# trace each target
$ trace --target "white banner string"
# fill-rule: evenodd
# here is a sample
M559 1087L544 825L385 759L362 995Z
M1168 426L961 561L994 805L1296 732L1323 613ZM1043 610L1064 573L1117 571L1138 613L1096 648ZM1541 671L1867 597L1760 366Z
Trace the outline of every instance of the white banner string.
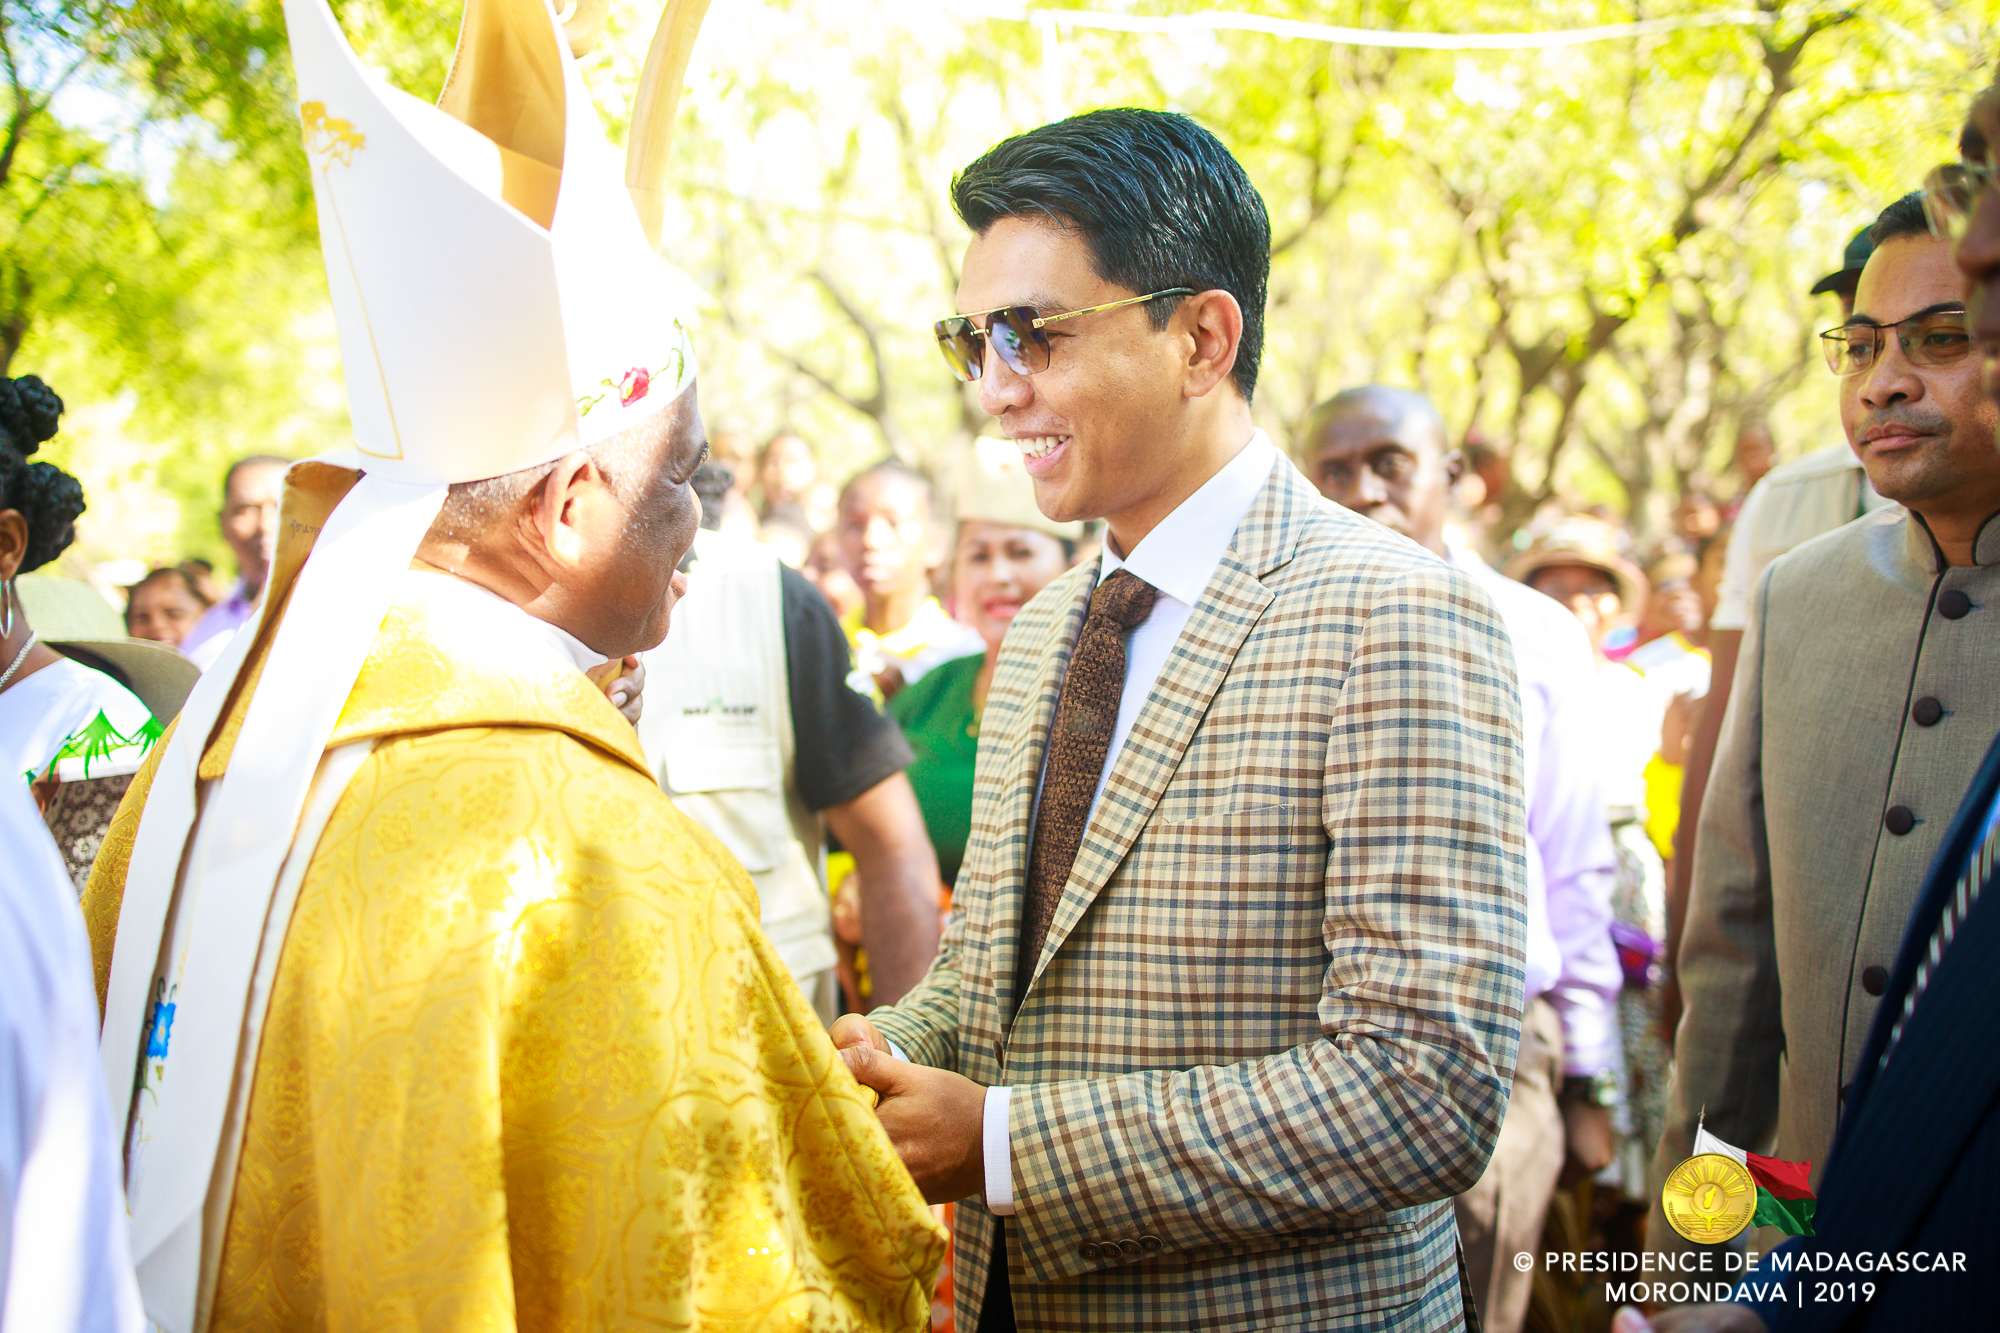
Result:
M1770 26L1773 16L1752 11L1733 10L1551 31L1462 34L1409 32L1356 28L1215 10L1172 16L1121 15L1099 11L982 4L957 0L944 0L936 9L969 17L1025 23L1047 30L1050 26L1144 34L1178 34L1194 32L1239 31L1343 45L1398 49L1449 51L1512 51L1556 48L1704 28Z

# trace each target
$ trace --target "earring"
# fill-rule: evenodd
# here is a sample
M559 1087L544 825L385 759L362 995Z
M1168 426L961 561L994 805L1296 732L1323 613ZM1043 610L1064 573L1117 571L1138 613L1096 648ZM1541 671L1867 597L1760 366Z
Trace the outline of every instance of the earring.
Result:
M4 620L0 622L0 641L11 636L14 618L14 597L13 580L0 581L0 601L4 601Z

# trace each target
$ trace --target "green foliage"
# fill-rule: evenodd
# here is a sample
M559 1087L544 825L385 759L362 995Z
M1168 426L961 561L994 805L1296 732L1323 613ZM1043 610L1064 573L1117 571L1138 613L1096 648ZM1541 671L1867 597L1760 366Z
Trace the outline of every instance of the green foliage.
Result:
M1063 28L1049 47L1029 24L947 18L888 2L873 10L800 4L716 8L695 58L676 174L686 185L674 253L718 303L703 349L708 414L767 433L789 418L852 462L885 449L929 460L979 422L934 357L927 322L949 308L963 236L943 197L951 172L998 139L1055 115L1122 103L1185 111L1214 129L1245 163L1270 205L1275 240L1268 341L1256 416L1283 442L1313 404L1345 386L1382 378L1426 389L1454 424L1512 446L1518 491L1506 497L1510 525L1552 497L1608 502L1656 528L1684 482L1725 468L1739 422L1769 417L1788 455L1838 440L1833 391L1811 352L1811 330L1833 322L1833 300L1805 295L1853 231L1946 155L1996 34L1993 1L1945 6L1866 0L1861 4L1766 4L1764 26L1717 26L1540 51L1472 53L1372 49L1244 33L1137 35ZM1255 5L1258 14L1397 31L1545 31L1714 11L1693 3L1634 10L1605 2L1367 3ZM1199 6L1152 3L1138 13L1190 13Z
M1944 155L1993 48L2000 0L1763 0L1761 25L1706 27L1548 50L1486 53L1371 49L1241 32L1134 35L968 17L901 0L743 0L711 9L682 104L665 250L701 293L702 402L713 431L799 429L838 471L888 451L929 463L982 424L974 399L938 363L928 323L951 308L964 235L946 200L951 173L1003 136L1090 106L1133 104L1187 111L1213 128L1242 158L1270 204L1275 240L1268 346L1255 414L1282 442L1319 398L1372 378L1415 384L1433 395L1452 423L1513 447L1512 523L1552 496L1607 501L1654 528L1687 478L1724 469L1739 421L1768 417L1788 455L1838 439L1831 384L1812 357L1811 331L1832 322L1832 301L1804 295L1852 232ZM77 411L50 453L86 478L85 555L221 553L213 519L221 465L250 450L300 454L338 443L346 423L277 0L0 1L0 29L15 108L0 146L0 349L81 405L118 405L117 420L93 426ZM1693 0L1636 8L1606 1L1232 0L1260 14L1401 31L1538 31L1715 12ZM452 49L458 6L351 0L337 8L363 57L417 96L433 95ZM584 67L613 133L621 133L659 3L618 0L606 38ZM1192 13L1187 0L1135 0L1109 13ZM69 114L77 88L109 113Z
M335 445L346 431L309 183L304 169L280 5L276 0L125 0L114 3L0 2L0 65L10 84L0 148L0 370L43 374L72 409L47 456L83 477L92 507L71 569L104 555L227 557L215 527L217 482L229 459L250 452L306 453ZM427 5L347 5L365 21L363 48L394 72L427 64L440 76L455 22Z

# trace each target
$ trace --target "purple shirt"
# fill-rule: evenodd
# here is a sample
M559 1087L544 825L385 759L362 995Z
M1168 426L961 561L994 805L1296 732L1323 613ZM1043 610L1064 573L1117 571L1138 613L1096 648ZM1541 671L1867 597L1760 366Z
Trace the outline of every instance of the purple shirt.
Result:
M1454 544L1448 547L1450 563L1470 576L1491 596L1514 644L1522 707L1528 835L1527 862L1526 997L1546 996L1565 1026L1565 1074L1588 1075L1616 1067L1622 1056L1614 1005L1624 980L1610 932L1616 858L1602 794L1592 732L1595 662L1581 624L1557 602L1492 570L1474 555Z
M258 600L246 596L240 580L229 597L208 609L178 646L178 650L204 670L213 665L238 630L255 614Z

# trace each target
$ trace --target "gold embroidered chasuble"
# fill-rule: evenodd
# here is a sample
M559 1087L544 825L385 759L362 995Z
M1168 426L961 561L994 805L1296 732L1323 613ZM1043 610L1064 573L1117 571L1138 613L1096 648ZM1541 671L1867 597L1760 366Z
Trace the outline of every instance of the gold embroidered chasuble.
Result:
M944 1238L810 1009L761 933L753 884L713 837L673 808L651 779L630 727L579 671L544 669L406 603L391 610L328 746L376 741L333 810L307 866L266 1007L211 1297L209 1329L521 1328L914 1329L926 1326ZM160 746L114 821L85 900L102 1001L128 858ZM219 775L244 709L239 699L226 711L200 771Z

